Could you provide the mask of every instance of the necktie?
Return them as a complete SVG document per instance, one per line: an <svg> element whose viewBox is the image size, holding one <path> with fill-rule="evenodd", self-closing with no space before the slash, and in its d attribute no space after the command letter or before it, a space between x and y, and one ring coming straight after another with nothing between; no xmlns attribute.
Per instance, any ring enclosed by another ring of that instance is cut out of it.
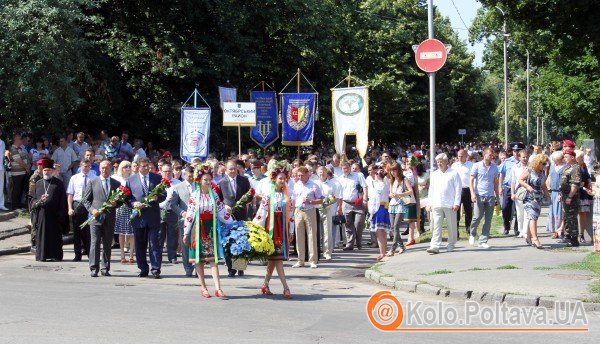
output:
<svg viewBox="0 0 600 344"><path fill-rule="evenodd" d="M108 179L104 179L104 187L103 187L105 194L105 195L108 199L109 193Z"/></svg>
<svg viewBox="0 0 600 344"><path fill-rule="evenodd" d="M231 180L232 191L235 198L236 195L236 186L235 179L231 179Z"/></svg>
<svg viewBox="0 0 600 344"><path fill-rule="evenodd" d="M87 186L87 175L84 175L84 190Z"/></svg>
<svg viewBox="0 0 600 344"><path fill-rule="evenodd" d="M145 197L148 193L148 189L147 180L147 176L143 176L143 181L142 185L144 194Z"/></svg>

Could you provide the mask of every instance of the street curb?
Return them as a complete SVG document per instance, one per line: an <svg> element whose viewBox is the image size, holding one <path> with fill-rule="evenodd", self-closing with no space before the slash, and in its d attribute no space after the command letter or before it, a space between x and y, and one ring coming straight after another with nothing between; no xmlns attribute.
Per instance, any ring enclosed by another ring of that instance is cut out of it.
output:
<svg viewBox="0 0 600 344"><path fill-rule="evenodd" d="M550 297L542 297L538 296L497 293L481 291L463 290L455 290L444 287L435 286L424 282L420 282L398 279L393 276L379 272L370 268L365 270L365 278L388 288L396 290L441 298L450 298L456 300L470 300L485 304L492 304L496 301L511 306L536 307L541 307L551 309L555 308L555 302L575 302L580 300L565 299L561 299ZM581 302L586 311L600 311L600 303Z"/></svg>
<svg viewBox="0 0 600 344"><path fill-rule="evenodd" d="M30 233L30 229L26 226L24 227L23 227L7 230L0 233L0 240L2 240L7 239L11 237L21 235L28 234Z"/></svg>
<svg viewBox="0 0 600 344"><path fill-rule="evenodd" d="M8 212L0 214L0 222L9 220L17 217L18 216L18 212L16 211L11 211L9 212Z"/></svg>
<svg viewBox="0 0 600 344"><path fill-rule="evenodd" d="M12 247L14 248L4 249L0 249L0 256L17 254L29 252L31 249L31 245L26 245L28 246ZM63 236L63 246L68 245L73 243L73 235L71 234L69 235Z"/></svg>

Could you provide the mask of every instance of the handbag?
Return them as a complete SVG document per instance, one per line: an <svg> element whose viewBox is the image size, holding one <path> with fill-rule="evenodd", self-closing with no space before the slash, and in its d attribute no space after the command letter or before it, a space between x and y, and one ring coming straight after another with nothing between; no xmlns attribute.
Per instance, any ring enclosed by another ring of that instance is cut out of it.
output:
<svg viewBox="0 0 600 344"><path fill-rule="evenodd" d="M520 201L524 201L524 200L526 197L528 192L527 189L519 184L515 192L515 198ZM528 185L529 183L529 176L528 174L527 183Z"/></svg>
<svg viewBox="0 0 600 344"><path fill-rule="evenodd" d="M414 193L411 193L408 195L400 197L400 199L404 205L415 204L416 204L416 200L414 196ZM403 192L406 192L405 188L404 181L403 182L402 188Z"/></svg>
<svg viewBox="0 0 600 344"><path fill-rule="evenodd" d="M334 217L333 215L332 221L334 225L339 225L347 223L344 215L335 215Z"/></svg>

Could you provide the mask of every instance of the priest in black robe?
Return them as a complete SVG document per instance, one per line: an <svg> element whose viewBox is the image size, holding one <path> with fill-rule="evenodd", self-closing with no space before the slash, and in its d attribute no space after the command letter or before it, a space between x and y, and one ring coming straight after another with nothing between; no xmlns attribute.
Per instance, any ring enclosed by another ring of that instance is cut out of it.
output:
<svg viewBox="0 0 600 344"><path fill-rule="evenodd" d="M48 260L59 261L63 260L62 235L69 233L69 227L66 192L63 182L54 176L54 162L49 159L43 161L42 179L36 182L34 191L31 200L30 209L36 212L35 221L33 225L37 228L36 239L37 246L36 255L36 261L44 261Z"/></svg>

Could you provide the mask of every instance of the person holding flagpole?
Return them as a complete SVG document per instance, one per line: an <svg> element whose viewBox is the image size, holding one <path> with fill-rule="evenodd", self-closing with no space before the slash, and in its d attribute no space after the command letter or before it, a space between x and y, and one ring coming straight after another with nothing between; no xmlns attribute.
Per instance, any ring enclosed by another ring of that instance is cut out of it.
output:
<svg viewBox="0 0 600 344"><path fill-rule="evenodd" d="M288 299L292 298L286 279L283 264L283 260L287 260L288 256L288 246L291 241L292 234L290 229L290 225L293 221L293 206L287 188L288 173L292 166L286 161L277 162L273 160L270 164L269 175L271 190L269 194L264 194L258 210L253 220L253 222L262 226L267 230L275 245L275 253L269 257L264 283L260 289L261 293L265 295L273 295L269 288L269 283L275 269L276 269L284 289L283 294L284 298Z"/></svg>
<svg viewBox="0 0 600 344"><path fill-rule="evenodd" d="M215 284L215 296L224 299L228 298L221 289L218 266L219 258L224 257L223 249L219 242L220 222L227 224L233 222L232 216L218 197L218 192L213 190L212 177L212 167L208 164L197 165L194 173L195 187L188 202L187 209L184 220L184 233L183 242L189 249L189 261L194 263L201 286L200 292L203 297L207 298L211 297L206 287L204 268L205 263L210 264L212 277Z"/></svg>

